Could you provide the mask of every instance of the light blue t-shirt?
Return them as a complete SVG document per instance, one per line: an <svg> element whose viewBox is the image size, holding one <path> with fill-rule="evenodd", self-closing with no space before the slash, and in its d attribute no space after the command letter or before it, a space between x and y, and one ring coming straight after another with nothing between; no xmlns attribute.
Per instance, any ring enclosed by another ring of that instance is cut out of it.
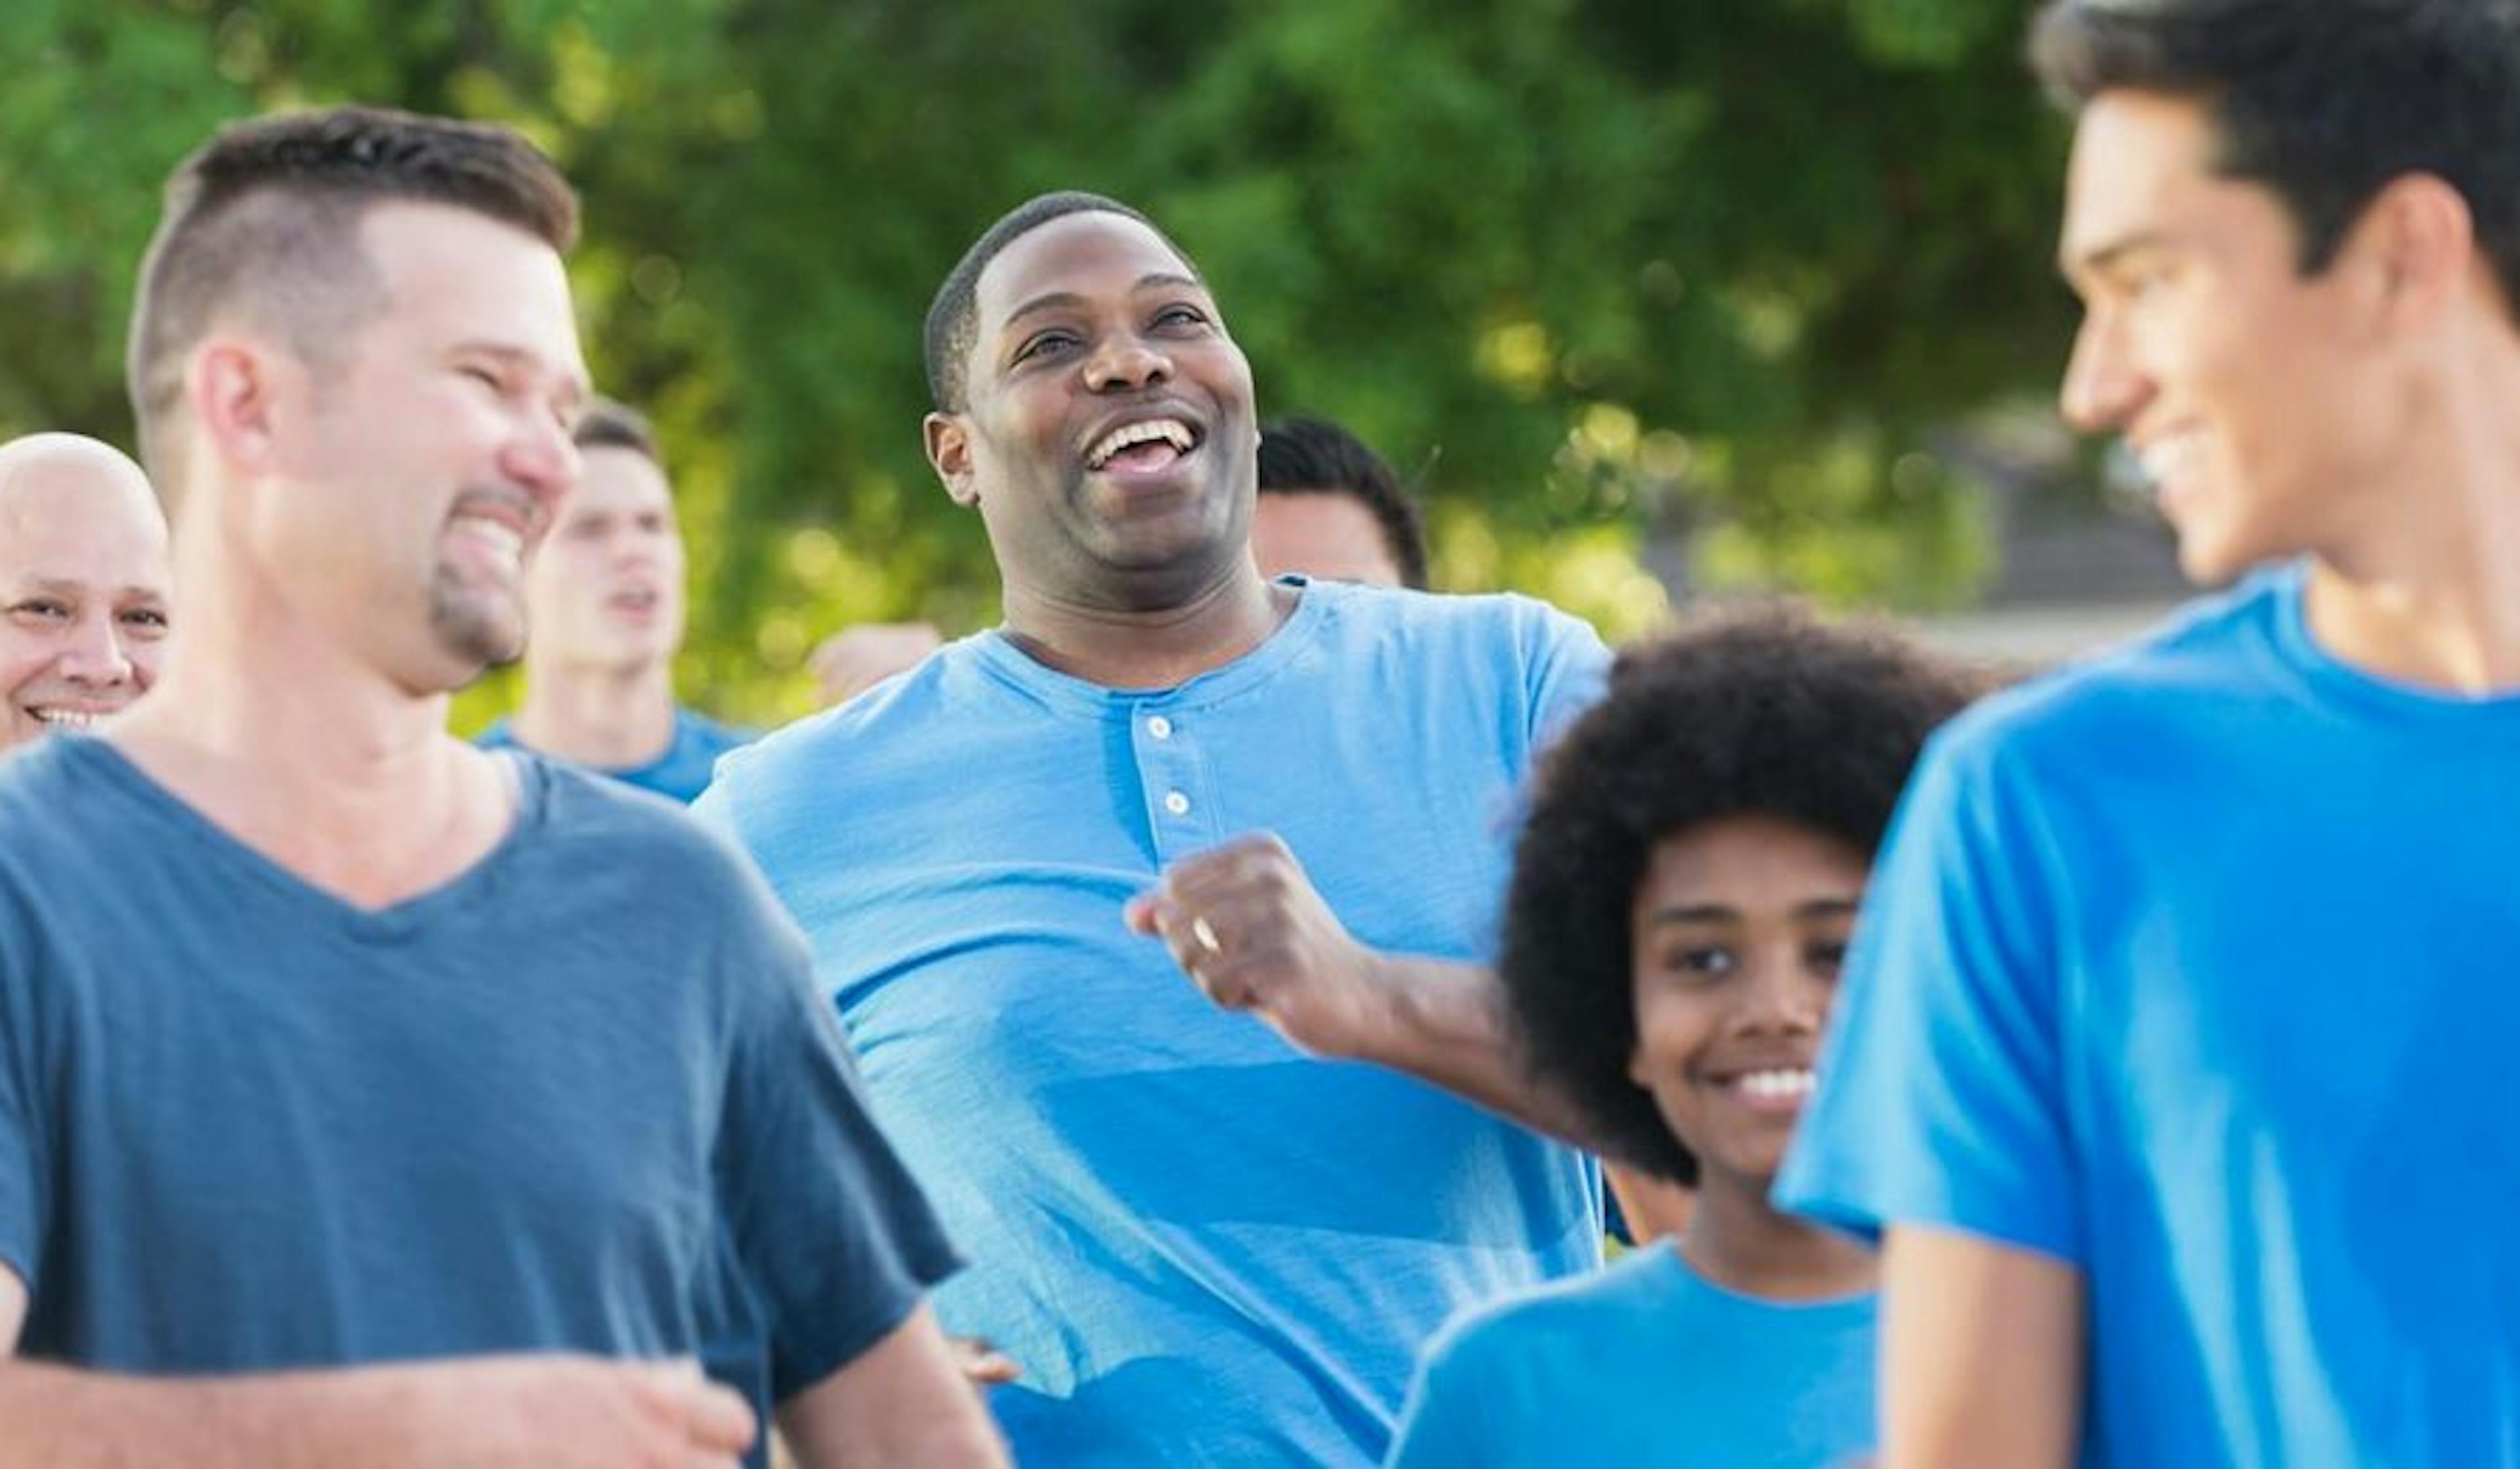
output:
<svg viewBox="0 0 2520 1469"><path fill-rule="evenodd" d="M2301 568L2265 574L2147 643L1996 699L1960 719L1929 750L1882 855L1821 1067L1822 1087L1778 1186L1787 1206L1870 1231L1886 1222L1961 1230L2070 1263L2087 1277L2091 1309L2087 1465L2520 1465L2520 1116L2508 1085L2520 1023L2520 699L2442 697L2367 678L2317 647L2304 623Z"/></svg>
<svg viewBox="0 0 2520 1469"><path fill-rule="evenodd" d="M755 738L757 733L722 724L686 707L675 709L672 739L661 755L644 765L617 770L582 767L616 780L689 805L707 787L718 757ZM502 717L477 735L475 743L484 749L523 748L509 721Z"/></svg>
<svg viewBox="0 0 2520 1469"><path fill-rule="evenodd" d="M1871 1295L1809 1303L1777 1303L1744 1296L1704 1280L1666 1239L1624 1257L1601 1273L1471 1313L1446 1329L1427 1350L1389 1461L1391 1469L1561 1469L1576 1464L1650 1469L1826 1469L1854 1462L1872 1446L1877 1298Z"/></svg>
<svg viewBox="0 0 2520 1469"><path fill-rule="evenodd" d="M955 1262L923 1201L868 1118L849 1057L793 928L741 858L663 802L534 758L518 757L519 807L509 834L444 886L377 912L343 903L244 845L165 790L102 739L50 739L0 762L0 1263L29 1287L24 1355L120 1372L183 1375L557 1348L638 1358L692 1356L764 1405L823 1379L889 1331Z"/></svg>
<svg viewBox="0 0 2520 1469"><path fill-rule="evenodd" d="M1302 1056L1261 1021L1209 1004L1156 942L1126 931L1121 907L1172 862L1257 827L1279 832L1352 933L1376 948L1456 960L1485 956L1502 895L1514 792L1542 737L1598 694L1607 660L1588 628L1526 599L1439 597L1311 583L1287 623L1251 653L1168 690L1121 692L1049 671L998 632L959 642L885 686L730 756L698 812L738 835L804 927L860 1052L878 1114L973 1264L936 1296L949 1329L992 1338L1021 1365L1025 1380L991 1397L1022 1463L1364 1464L1380 1458L1418 1346L1461 1307L1594 1266L1599 1257L1598 1171L1576 1155L1397 1072Z"/></svg>

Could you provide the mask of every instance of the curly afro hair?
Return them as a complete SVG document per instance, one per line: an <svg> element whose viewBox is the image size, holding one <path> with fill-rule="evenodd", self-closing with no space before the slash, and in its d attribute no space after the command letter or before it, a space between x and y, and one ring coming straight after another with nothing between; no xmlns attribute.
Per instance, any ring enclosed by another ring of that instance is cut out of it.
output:
<svg viewBox="0 0 2520 1469"><path fill-rule="evenodd" d="M1611 1155L1682 1182L1694 1182L1696 1163L1627 1070L1636 1043L1631 923L1634 896L1660 839L1714 818L1764 815L1837 836L1868 856L1877 848L1926 735L1982 690L1987 680L1880 628L1826 624L1789 603L1766 603L1731 610L1622 653L1603 701L1575 724L1544 762L1518 845L1499 966L1532 1073L1575 1100Z"/></svg>

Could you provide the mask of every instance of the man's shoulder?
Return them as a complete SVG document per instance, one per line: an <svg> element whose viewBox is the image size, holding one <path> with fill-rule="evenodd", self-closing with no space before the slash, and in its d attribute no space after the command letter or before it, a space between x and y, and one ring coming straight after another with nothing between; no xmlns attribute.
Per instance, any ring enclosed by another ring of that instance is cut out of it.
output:
<svg viewBox="0 0 2520 1469"><path fill-rule="evenodd" d="M1940 758L1964 764L1995 759L2078 762L2096 752L2126 752L2183 729L2224 723L2253 693L2281 692L2269 679L2268 632L2285 590L2281 577L2270 575L2186 604L2154 630L1991 694L1954 719L1935 739Z"/></svg>
<svg viewBox="0 0 2520 1469"><path fill-rule="evenodd" d="M691 818L688 809L672 799L565 762L521 749L506 757L518 760L527 780L539 782L540 817L535 836L541 842L566 852L585 851L585 861L619 863L624 853L638 853L640 867L652 872L687 879L733 872L740 864L721 838Z"/></svg>
<svg viewBox="0 0 2520 1469"><path fill-rule="evenodd" d="M1314 582L1306 585L1306 597L1323 597L1331 614L1332 625L1374 631L1390 630L1425 637L1518 640L1589 634L1588 625L1545 601L1520 593L1443 593L1331 582Z"/></svg>
<svg viewBox="0 0 2520 1469"><path fill-rule="evenodd" d="M0 857L10 867L37 873L59 866L59 853L67 846L89 852L138 835L127 803L143 797L144 781L102 738L80 734L50 734L0 756Z"/></svg>
<svg viewBox="0 0 2520 1469"><path fill-rule="evenodd" d="M811 777L832 752L868 741L871 737L926 726L968 706L977 690L990 687L980 672L976 638L968 638L946 645L917 665L846 700L752 737L728 752L720 764L717 788L739 792L761 789Z"/></svg>

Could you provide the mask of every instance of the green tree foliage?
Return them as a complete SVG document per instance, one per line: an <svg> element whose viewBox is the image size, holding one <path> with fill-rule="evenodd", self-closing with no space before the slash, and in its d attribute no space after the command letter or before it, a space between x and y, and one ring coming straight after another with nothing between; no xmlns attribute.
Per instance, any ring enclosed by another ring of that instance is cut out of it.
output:
<svg viewBox="0 0 2520 1469"><path fill-rule="evenodd" d="M1162 218L1212 278L1273 412L1312 411L1349 422L1418 478L1433 504L1440 574L1454 587L1511 584L1554 596L1623 634L1663 610L1639 550L1652 535L1692 531L1691 581L1796 586L1837 600L1944 604L1969 593L1986 556L1977 492L1930 453L1927 430L2047 383L2062 348L2065 301L2048 275L2058 133L2018 66L2020 7L2008 0L1235 0L1189 7L1137 0L11 0L0 59L0 430L68 425L129 441L116 365L131 277L166 170L216 122L266 108L356 98L516 122L555 152L584 191L588 241L572 263L593 360L607 388L653 412L673 457L696 553L695 634L685 673L702 698L756 719L798 707L800 659L818 634L860 617L922 615L965 629L994 615L993 578L976 522L944 500L919 454L919 323L935 282L991 217L1034 191L1076 186L1123 196Z"/></svg>

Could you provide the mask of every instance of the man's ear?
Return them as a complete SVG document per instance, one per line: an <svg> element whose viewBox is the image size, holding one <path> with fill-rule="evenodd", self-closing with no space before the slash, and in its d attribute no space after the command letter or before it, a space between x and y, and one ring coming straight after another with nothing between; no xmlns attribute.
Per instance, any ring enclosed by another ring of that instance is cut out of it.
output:
<svg viewBox="0 0 2520 1469"><path fill-rule="evenodd" d="M211 458L238 470L252 473L270 469L278 454L276 430L283 378L292 367L262 344L246 337L211 337L194 350L186 366L182 391L199 429L201 446Z"/></svg>
<svg viewBox="0 0 2520 1469"><path fill-rule="evenodd" d="M968 423L962 415L932 412L922 421L926 456L952 500L967 510L977 505L978 493L972 464Z"/></svg>
<svg viewBox="0 0 2520 1469"><path fill-rule="evenodd" d="M2391 332L2421 326L2439 317L2470 287L2479 261L2473 215L2463 195L2445 181L2431 174L2411 173L2393 180L2375 195L2352 229L2344 249L2363 260L2379 288L2380 327Z"/></svg>

